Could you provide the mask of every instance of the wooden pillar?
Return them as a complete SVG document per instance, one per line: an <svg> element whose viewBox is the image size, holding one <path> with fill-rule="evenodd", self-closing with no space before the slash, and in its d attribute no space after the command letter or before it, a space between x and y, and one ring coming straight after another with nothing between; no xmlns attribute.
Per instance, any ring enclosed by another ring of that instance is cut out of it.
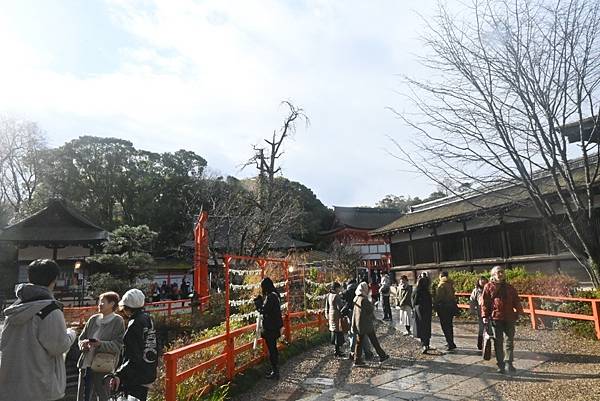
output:
<svg viewBox="0 0 600 401"><path fill-rule="evenodd" d="M408 248L409 252L409 261L410 265L414 266L416 264L415 261L415 255L412 236L412 231L408 230L409 236L409 244Z"/></svg>
<svg viewBox="0 0 600 401"><path fill-rule="evenodd" d="M439 240L437 232L437 228L435 225L432 227L433 239L433 255L434 263L439 264L441 260L441 255L439 243Z"/></svg>
<svg viewBox="0 0 600 401"><path fill-rule="evenodd" d="M509 246L508 241L508 234L506 231L506 226L502 215L500 215L500 231L502 247L502 256L505 261L510 258Z"/></svg>
<svg viewBox="0 0 600 401"><path fill-rule="evenodd" d="M467 224L465 220L462 221L463 229L463 236L462 240L463 250L463 257L465 261L470 261L471 259L470 244L470 239L467 233Z"/></svg>

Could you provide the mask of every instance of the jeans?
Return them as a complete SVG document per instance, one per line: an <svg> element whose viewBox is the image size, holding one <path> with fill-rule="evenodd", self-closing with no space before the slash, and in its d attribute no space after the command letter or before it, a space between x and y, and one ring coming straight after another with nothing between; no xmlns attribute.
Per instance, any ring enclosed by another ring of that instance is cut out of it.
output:
<svg viewBox="0 0 600 401"><path fill-rule="evenodd" d="M494 320L492 323L492 327L494 338L494 345L496 356L496 360L499 367L504 367L505 362L512 364L513 359L515 328L515 321L506 321ZM504 337L506 334L506 342L504 342Z"/></svg>
<svg viewBox="0 0 600 401"><path fill-rule="evenodd" d="M390 297L389 295L387 296L382 296L383 302L383 318L386 319L392 319L392 314L390 302Z"/></svg>
<svg viewBox="0 0 600 401"><path fill-rule="evenodd" d="M386 354L384 350L381 347L374 331L371 332L366 334L359 334L357 337L355 349L355 362L362 361L362 350L363 352L362 344L367 337L375 349L380 358L383 358Z"/></svg>
<svg viewBox="0 0 600 401"><path fill-rule="evenodd" d="M368 360L369 359L373 357L373 351L368 337L365 337L362 342L361 345L363 352L364 350L365 356ZM349 332L348 335L350 347L350 352L354 353L355 352L357 337L359 336L351 332Z"/></svg>

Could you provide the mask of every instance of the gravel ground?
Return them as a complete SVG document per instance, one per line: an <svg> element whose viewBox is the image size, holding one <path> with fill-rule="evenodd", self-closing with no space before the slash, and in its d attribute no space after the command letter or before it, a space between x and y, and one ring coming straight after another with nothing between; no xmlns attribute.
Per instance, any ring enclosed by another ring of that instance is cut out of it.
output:
<svg viewBox="0 0 600 401"><path fill-rule="evenodd" d="M515 364L518 368L518 351L529 351L543 354L550 359L530 372L521 372L515 377L507 376L506 380L493 386L480 395L480 400L509 400L513 401L548 400L600 401L600 341L581 339L561 330L532 330L527 324L518 326L515 347ZM402 336L399 332L384 324L378 324L377 333L383 348L392 358L381 367L372 362L367 368L353 369L351 361L333 357L333 346L325 344L285 362L281 369L282 380L276 383L263 379L247 392L234 398L241 401L276 400L280 399L295 400L311 394L311 388L303 384L307 378L334 378L334 387L340 387L346 384L364 383L370 378L391 369L397 369L409 366L421 359L433 359L436 355L421 355L418 340ZM456 331L476 331L475 325L469 322L457 323Z"/></svg>
<svg viewBox="0 0 600 401"><path fill-rule="evenodd" d="M405 337L400 332L389 326L380 322L376 326L377 335L383 349L391 356L380 368L377 362L368 362L368 366L352 369L352 362L346 358L336 358L333 354L333 345L325 344L288 360L280 367L282 379L278 382L272 382L268 380L262 380L246 393L235 397L235 400L244 401L256 401L281 397L282 399L295 400L309 395L312 391L305 385L300 386L308 378L334 378L334 387L340 387L346 384L361 383L367 382L369 378L383 373L387 370L398 369L410 366L417 360L432 359L437 355L421 355L419 341L409 336ZM377 355L374 360L378 360Z"/></svg>
<svg viewBox="0 0 600 401"><path fill-rule="evenodd" d="M498 384L489 389L483 394L481 399L496 399L516 401L543 400L600 401L600 341L580 338L560 330L540 330L534 331L529 325L522 325L517 328L517 337L514 350L521 351L530 351L546 355L550 359L527 374L522 374L514 378L507 377L506 381ZM518 353L515 353L515 364L518 369Z"/></svg>

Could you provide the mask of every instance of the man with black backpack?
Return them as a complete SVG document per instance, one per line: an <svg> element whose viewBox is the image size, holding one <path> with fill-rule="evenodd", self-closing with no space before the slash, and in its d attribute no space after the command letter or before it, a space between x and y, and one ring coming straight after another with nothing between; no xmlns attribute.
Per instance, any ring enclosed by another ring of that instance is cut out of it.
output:
<svg viewBox="0 0 600 401"><path fill-rule="evenodd" d="M16 291L17 301L4 311L6 318L0 344L1 359L0 364L0 401L52 401L64 398L66 386L66 371L64 357L77 337L75 330L66 327L61 304L54 299L53 292L59 272L59 267L55 261L47 259L37 259L28 266L29 283L19 285Z"/></svg>

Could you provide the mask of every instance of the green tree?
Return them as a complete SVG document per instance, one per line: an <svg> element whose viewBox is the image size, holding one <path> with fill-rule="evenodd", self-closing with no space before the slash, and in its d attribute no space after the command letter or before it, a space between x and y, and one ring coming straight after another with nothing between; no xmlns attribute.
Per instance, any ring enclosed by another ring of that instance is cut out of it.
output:
<svg viewBox="0 0 600 401"><path fill-rule="evenodd" d="M100 273L108 273L112 274L117 278L127 280L130 284L134 284L136 279L145 275L151 275L151 269L154 264L154 260L151 254L154 242L158 234L144 225L140 226L131 226L125 225L114 230L103 248L103 253L85 258L91 270Z"/></svg>

